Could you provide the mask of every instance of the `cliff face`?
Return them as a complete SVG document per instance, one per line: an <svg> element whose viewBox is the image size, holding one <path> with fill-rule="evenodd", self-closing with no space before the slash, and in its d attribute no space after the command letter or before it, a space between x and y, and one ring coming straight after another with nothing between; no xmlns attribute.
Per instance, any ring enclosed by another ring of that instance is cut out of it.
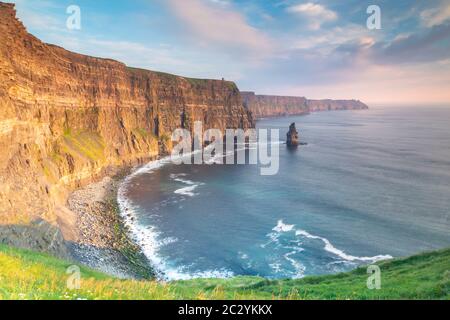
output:
<svg viewBox="0 0 450 320"><path fill-rule="evenodd" d="M368 109L368 106L360 101L354 100L309 100L303 97L272 96L264 95L257 95L253 92L241 92L244 104L250 112L251 111L255 118L274 117L281 116L298 115L307 114L311 112L341 110L357 110Z"/></svg>
<svg viewBox="0 0 450 320"><path fill-rule="evenodd" d="M307 114L309 111L306 98L302 97L287 97L279 96L257 95L253 92L241 92L245 106L250 110L255 118L259 118L279 116L296 115Z"/></svg>
<svg viewBox="0 0 450 320"><path fill-rule="evenodd" d="M328 100L308 100L308 107L311 112L328 111L345 110L365 110L370 108L362 102L358 100L332 100L326 99Z"/></svg>
<svg viewBox="0 0 450 320"><path fill-rule="evenodd" d="M239 91L234 83L224 81L191 79L162 73L130 68L119 62L76 54L55 46L46 44L29 34L21 22L16 19L14 5L0 3L0 150L0 225L27 225L38 218L64 230L70 219L70 215L64 207L68 191L100 175L107 167L139 162L158 155L163 150L170 149L170 136L173 130L180 127L191 128L194 121L203 121L205 129L246 128L254 126L250 113L244 108ZM70 237L70 230L65 233Z"/></svg>

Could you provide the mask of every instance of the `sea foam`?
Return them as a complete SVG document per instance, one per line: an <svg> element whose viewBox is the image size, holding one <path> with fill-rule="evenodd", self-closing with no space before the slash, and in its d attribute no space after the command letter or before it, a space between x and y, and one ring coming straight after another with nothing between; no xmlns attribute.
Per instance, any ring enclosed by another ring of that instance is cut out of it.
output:
<svg viewBox="0 0 450 320"><path fill-rule="evenodd" d="M189 186L178 189L173 192L176 194L183 195L193 197L198 194L194 193L194 192L200 185L204 185L202 183L180 178L180 177L184 177L187 175L183 173L179 174L171 174L171 179L177 182L183 183L184 184Z"/></svg>
<svg viewBox="0 0 450 320"><path fill-rule="evenodd" d="M371 257L362 257L350 255L341 250L337 248L326 238L311 234L304 230L299 230L295 229L295 225L284 224L283 220L279 220L276 226L272 230L278 233L282 233L295 231L296 236L300 236L308 239L321 240L324 244L324 250L333 254L347 261L352 261L375 262L394 258L390 255L379 255ZM278 236L273 234L268 235L272 241L278 241Z"/></svg>
<svg viewBox="0 0 450 320"><path fill-rule="evenodd" d="M279 220L277 226L272 229L272 230L280 233L283 232L289 232L294 230L295 225L289 225L284 223L283 220Z"/></svg>
<svg viewBox="0 0 450 320"><path fill-rule="evenodd" d="M197 278L228 278L234 276L233 272L225 269L198 271L187 271L185 267L171 267L166 260L161 257L159 250L161 247L179 241L175 238L161 238L161 233L153 226L144 226L138 222L138 213L140 208L132 203L126 195L127 188L132 182L133 178L139 175L151 173L167 164L171 164L171 157L167 157L159 160L155 160L136 170L124 179L119 188L117 198L120 211L124 221L125 226L130 230L130 235L134 241L138 244L149 261L158 279L168 281L196 279ZM179 178L187 175L185 174L180 174L176 175L170 175L173 179L191 186L178 190L178 194L190 195L193 190L198 186L195 182Z"/></svg>
<svg viewBox="0 0 450 320"><path fill-rule="evenodd" d="M344 251L337 248L327 239L319 236L313 235L304 230L297 230L296 233L297 236L301 236L310 239L321 240L325 245L323 249L347 261L354 261L375 262L385 260L392 259L393 257L389 255L379 255L371 257L363 257L353 256L345 253Z"/></svg>

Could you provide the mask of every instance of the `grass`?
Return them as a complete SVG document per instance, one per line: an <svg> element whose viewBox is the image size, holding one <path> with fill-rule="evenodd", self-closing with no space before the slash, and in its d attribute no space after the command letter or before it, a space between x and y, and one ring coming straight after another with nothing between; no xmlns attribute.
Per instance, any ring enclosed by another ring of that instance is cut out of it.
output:
<svg viewBox="0 0 450 320"><path fill-rule="evenodd" d="M131 132L145 140L149 139L151 138L156 139L158 138L151 133L149 133L146 129L140 128L136 128Z"/></svg>
<svg viewBox="0 0 450 320"><path fill-rule="evenodd" d="M30 251L17 249L0 245L0 299L53 299L60 300L89 299L114 300L118 299L133 300L149 299L154 300L183 299L240 299L244 300L265 299L431 299L450 299L450 249L420 254L409 258L393 260L379 263L382 281L380 290L369 290L366 286L368 275L365 268L360 268L351 272L328 276L307 277L303 279L274 281L253 277L238 277L230 279L208 279L172 282L166 284L150 281L119 280L81 266L81 286L79 290L69 290L66 285L69 275L65 272L72 263L56 259L47 255Z"/></svg>
<svg viewBox="0 0 450 320"><path fill-rule="evenodd" d="M75 133L69 130L65 130L63 138L64 142L63 146L66 152L76 156L80 156L88 159L94 162L99 161L104 161L105 159L104 152L105 148L105 144L103 140L99 134L95 132L88 132L84 131Z"/></svg>

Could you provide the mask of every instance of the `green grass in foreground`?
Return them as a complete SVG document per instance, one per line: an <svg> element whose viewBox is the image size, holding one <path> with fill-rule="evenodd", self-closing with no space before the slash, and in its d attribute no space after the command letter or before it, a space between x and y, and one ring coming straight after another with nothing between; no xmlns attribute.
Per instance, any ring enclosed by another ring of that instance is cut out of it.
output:
<svg viewBox="0 0 450 320"><path fill-rule="evenodd" d="M244 299L248 300L259 299L450 299L450 249L421 254L408 258L378 263L382 273L382 288L378 290L368 290L366 284L368 276L365 268L360 268L348 273L326 276L309 277L298 280L271 281L253 277L238 277L226 280L220 279L181 281L163 284L152 281L119 280L86 268L81 268L82 277L80 290L68 290L66 284L68 276L65 271L71 263L53 258L47 255L25 250L16 249L0 245L0 299L202 299Z"/></svg>

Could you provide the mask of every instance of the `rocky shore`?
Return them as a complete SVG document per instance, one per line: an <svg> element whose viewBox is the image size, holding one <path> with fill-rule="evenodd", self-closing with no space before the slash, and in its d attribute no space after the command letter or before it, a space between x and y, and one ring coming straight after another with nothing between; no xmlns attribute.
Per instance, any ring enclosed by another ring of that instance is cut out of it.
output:
<svg viewBox="0 0 450 320"><path fill-rule="evenodd" d="M117 194L121 181L131 170L123 169L112 173L99 181L88 185L72 193L69 198L67 206L76 216L76 239L68 245L72 258L84 265L121 278L153 278L153 273L145 256L140 249L128 236L128 231L124 225L120 214L117 202Z"/></svg>

